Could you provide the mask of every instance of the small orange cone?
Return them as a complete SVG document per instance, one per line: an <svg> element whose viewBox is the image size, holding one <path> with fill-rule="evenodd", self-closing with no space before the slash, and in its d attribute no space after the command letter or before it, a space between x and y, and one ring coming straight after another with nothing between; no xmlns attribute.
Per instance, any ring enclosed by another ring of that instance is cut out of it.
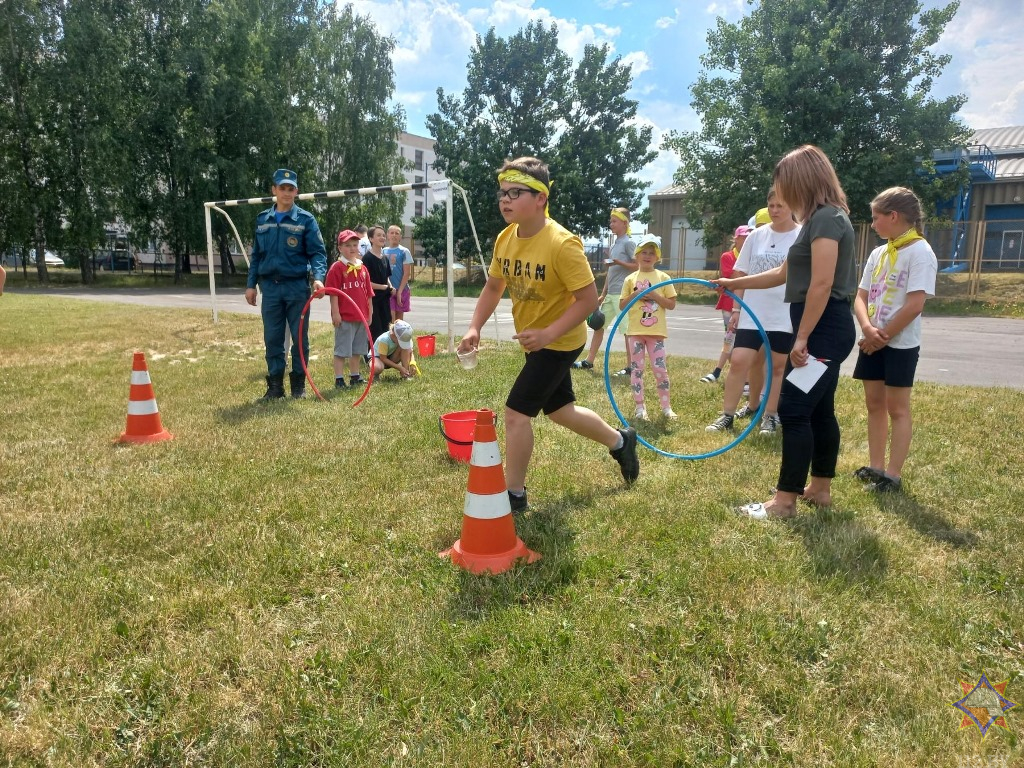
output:
<svg viewBox="0 0 1024 768"><path fill-rule="evenodd" d="M477 575L485 573L499 574L511 568L518 560L525 559L529 564L540 559L541 555L528 549L516 534L494 424L494 412L482 408L477 413L467 491L465 499L462 534L450 549L440 553L440 557L450 557L455 564Z"/></svg>
<svg viewBox="0 0 1024 768"><path fill-rule="evenodd" d="M146 443L171 439L174 437L162 427L159 413L144 354L140 352L134 353L126 429L119 438L119 442Z"/></svg>

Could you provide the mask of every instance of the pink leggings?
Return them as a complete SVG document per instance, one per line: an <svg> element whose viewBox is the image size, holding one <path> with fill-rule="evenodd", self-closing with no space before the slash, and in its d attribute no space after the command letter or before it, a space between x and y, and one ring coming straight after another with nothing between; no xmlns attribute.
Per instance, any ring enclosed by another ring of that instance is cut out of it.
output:
<svg viewBox="0 0 1024 768"><path fill-rule="evenodd" d="M667 370L665 346L665 341L664 337L646 336L636 336L630 335L628 339L632 367L631 378L631 386L634 401L637 406L642 406L644 402L643 374L645 367L645 352L650 356L652 368L657 385L660 407L664 409L670 407L670 384Z"/></svg>

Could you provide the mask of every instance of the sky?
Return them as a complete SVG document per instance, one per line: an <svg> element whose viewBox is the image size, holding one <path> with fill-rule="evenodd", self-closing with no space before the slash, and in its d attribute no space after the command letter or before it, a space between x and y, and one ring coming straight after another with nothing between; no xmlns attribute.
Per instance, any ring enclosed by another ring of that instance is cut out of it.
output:
<svg viewBox="0 0 1024 768"><path fill-rule="evenodd" d="M356 13L371 18L381 32L394 38L395 102L405 108L408 132L428 137L426 116L437 111L436 88L460 95L466 85L466 68L475 38L493 28L499 36L510 37L532 20L557 25L562 49L577 61L586 45L607 43L613 53L632 65L633 81L629 96L638 102L638 121L652 127L655 149L670 130L689 131L701 126L690 104L690 88L700 74L700 55L706 51L706 35L718 16L733 24L752 9L744 0L384 0L351 0ZM1024 124L1024 46L1020 45L1019 24L1024 0L962 0L959 11L933 50L953 57L931 91L936 99L962 92L968 99L958 116L974 130ZM649 184L648 194L670 185L677 163L674 154L660 151L656 160L637 175ZM925 9L946 5L938 0L922 0Z"/></svg>

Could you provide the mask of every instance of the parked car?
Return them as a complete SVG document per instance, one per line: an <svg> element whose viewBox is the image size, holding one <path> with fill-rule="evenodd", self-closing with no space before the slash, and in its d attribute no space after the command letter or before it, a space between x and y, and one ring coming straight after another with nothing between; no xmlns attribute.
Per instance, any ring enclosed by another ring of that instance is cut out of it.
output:
<svg viewBox="0 0 1024 768"><path fill-rule="evenodd" d="M44 251L44 263L49 267L61 267L65 266L64 261L54 253L48 250ZM36 263L36 253L34 249L30 252L29 263L33 264Z"/></svg>

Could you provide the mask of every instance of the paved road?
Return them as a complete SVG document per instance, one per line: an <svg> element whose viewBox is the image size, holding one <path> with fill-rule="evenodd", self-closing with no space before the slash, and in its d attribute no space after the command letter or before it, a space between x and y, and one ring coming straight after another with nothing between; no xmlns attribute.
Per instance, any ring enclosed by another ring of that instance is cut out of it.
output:
<svg viewBox="0 0 1024 768"><path fill-rule="evenodd" d="M984 318L926 317L922 320L924 341L917 376L921 380L947 384L965 384L981 386L1004 386L1024 390L1024 320ZM716 361L721 345L722 332L720 314L709 306L679 305L669 316L669 352ZM201 290L155 291L141 289L68 291L62 289L51 292L62 297L155 306L193 308L213 312L209 293ZM414 297L413 310L407 317L419 333L430 331L448 333L448 311L447 299ZM504 299L484 334L488 338L510 339L513 332L510 301ZM217 294L218 312L258 313L258 309L247 306L241 289L232 289ZM455 298L452 315L453 330L457 338L468 325L475 302L474 298ZM326 301L316 301L312 310L312 321L329 322L329 307ZM856 355L852 354L843 367L844 374L851 374Z"/></svg>

